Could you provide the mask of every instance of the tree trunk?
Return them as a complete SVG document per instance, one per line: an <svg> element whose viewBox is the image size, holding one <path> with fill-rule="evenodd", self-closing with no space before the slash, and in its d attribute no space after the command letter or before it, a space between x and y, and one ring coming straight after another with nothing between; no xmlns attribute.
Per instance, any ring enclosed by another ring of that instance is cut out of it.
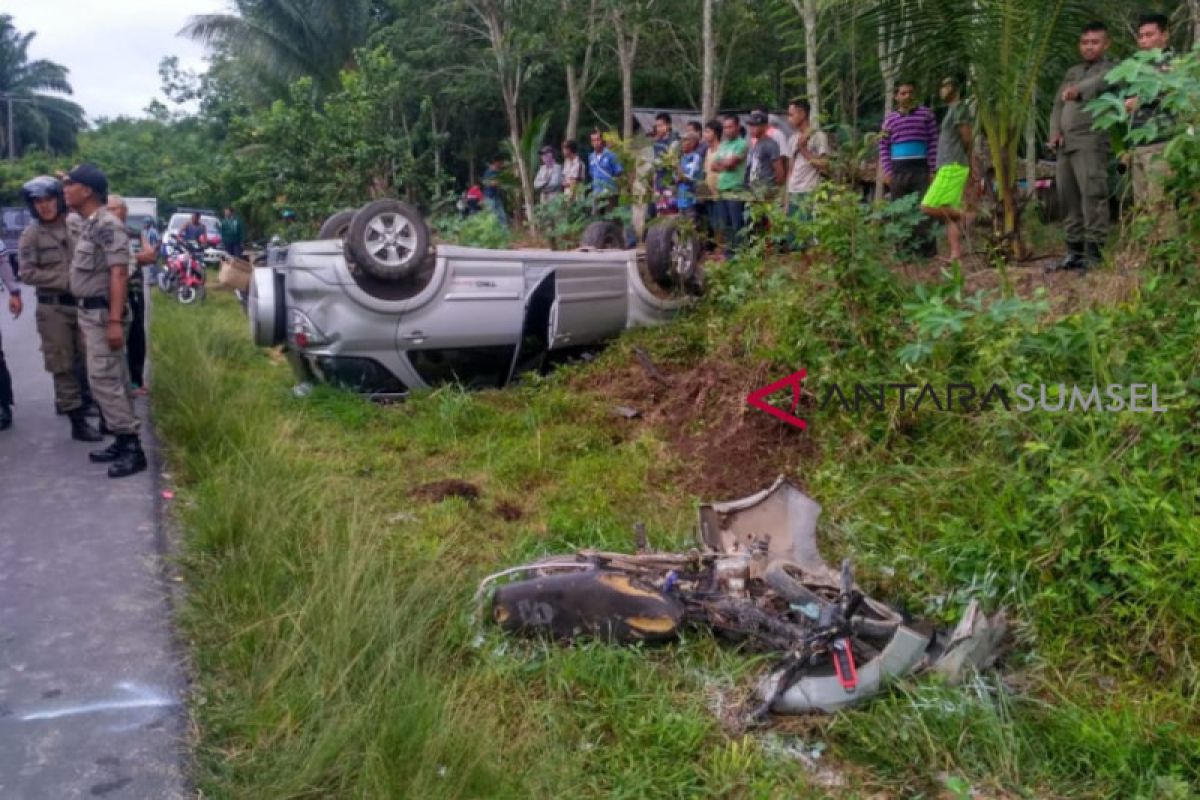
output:
<svg viewBox="0 0 1200 800"><path fill-rule="evenodd" d="M1037 156L1036 133L1036 114L1029 114L1025 125L1025 161L1026 197L1031 198L1036 197ZM1037 94L1036 87L1033 91L1033 101L1032 106L1036 109L1036 98Z"/></svg>
<svg viewBox="0 0 1200 800"><path fill-rule="evenodd" d="M1200 0L1189 0L1189 6L1192 29L1192 39L1193 47L1200 43Z"/></svg>
<svg viewBox="0 0 1200 800"><path fill-rule="evenodd" d="M590 0L586 23L586 44L584 48L582 65L576 66L574 51L564 53L565 65L565 74L569 104L565 140L576 140L578 136L578 127L584 96L595 81L592 65L592 59L597 33L598 16L597 9L599 0ZM572 0L561 0L561 11L564 18L571 19Z"/></svg>
<svg viewBox="0 0 1200 800"><path fill-rule="evenodd" d="M577 138L578 124L582 103L582 89L573 63L567 63L565 68L569 107L567 123L565 133L565 140L573 141Z"/></svg>
<svg viewBox="0 0 1200 800"><path fill-rule="evenodd" d="M715 38L713 28L713 4L715 0L703 0L702 61L701 114L704 122L715 118L718 103L715 83L716 53Z"/></svg>
<svg viewBox="0 0 1200 800"><path fill-rule="evenodd" d="M809 117L814 128L819 125L820 111L820 85L818 71L818 47L817 42L818 0L793 0L793 4L800 14L804 26L806 67L806 92L811 108Z"/></svg>
<svg viewBox="0 0 1200 800"><path fill-rule="evenodd" d="M880 46L880 63L883 74L884 90L884 109L883 118L885 121L893 109L895 88L895 75L889 59L884 52L884 44L881 37ZM881 159L878 159L874 193L875 202L882 202L884 189L884 173Z"/></svg>
<svg viewBox="0 0 1200 800"><path fill-rule="evenodd" d="M636 26L631 29L627 25L619 5L614 5L612 15L621 80L623 113L622 136L628 142L633 136L633 95L632 91L633 71L638 45L640 31Z"/></svg>

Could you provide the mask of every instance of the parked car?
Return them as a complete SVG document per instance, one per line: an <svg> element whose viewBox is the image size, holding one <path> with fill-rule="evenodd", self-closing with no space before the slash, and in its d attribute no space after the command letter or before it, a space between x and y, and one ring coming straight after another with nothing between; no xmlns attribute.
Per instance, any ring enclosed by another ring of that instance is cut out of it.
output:
<svg viewBox="0 0 1200 800"><path fill-rule="evenodd" d="M355 212L341 212L328 219L319 240L268 248L267 265L255 268L246 305L253 339L258 346L283 346L299 382L330 382L381 398L404 397L410 390L453 381L470 388L501 387L522 371L543 368L551 357L573 348L596 345L631 327L670 321L691 299L679 280L656 282L638 250L584 248L577 251L497 250L449 245L430 246L430 234L418 211L399 201L378 199Z"/></svg>
<svg viewBox="0 0 1200 800"><path fill-rule="evenodd" d="M205 227L208 246L219 247L221 243L221 238L218 217L213 213L201 212L201 222ZM196 211L180 210L172 215L167 226L166 233L179 233L190 221L192 215Z"/></svg>

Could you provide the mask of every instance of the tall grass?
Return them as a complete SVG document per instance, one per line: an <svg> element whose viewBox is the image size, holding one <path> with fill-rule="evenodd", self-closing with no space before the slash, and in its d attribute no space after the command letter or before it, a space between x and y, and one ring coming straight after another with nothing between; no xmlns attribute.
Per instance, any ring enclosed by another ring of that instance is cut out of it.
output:
<svg viewBox="0 0 1200 800"><path fill-rule="evenodd" d="M587 546L629 549L632 522L646 521L655 547L686 547L697 500L686 489L687 469L655 426L618 427L607 397L573 392L561 375L501 392L432 391L391 408L324 388L302 402L289 396L290 372L277 358L250 345L238 308L220 296L204 307L155 309L153 397L178 490L187 598L180 620L194 654L197 784L213 797L699 797L896 796L1187 797L1200 771L1195 660L1198 608L1195 457L1200 444L1193 394L1197 385L1196 302L1172 279L1155 278L1127 305L1054 320L1032 307L974 305L951 280L920 297L870 261L861 241L843 253L856 267L833 261L799 276L752 259L726 266L705 306L679 324L632 337L663 365L688 366L731 348L781 371L803 364L815 380L989 380L1007 376L1158 382L1169 387L1177 410L1168 415L1088 417L808 413L820 457L802 478L827 510L822 529L831 556L852 555L874 592L947 623L973 598L1009 609L1016 635L1003 680L983 678L961 689L916 681L856 711L791 725L768 737L726 734L713 710L751 683L762 663L697 634L662 649L521 643L472 625L470 598L478 577L533 555ZM483 498L429 503L410 496L414 486L449 476L478 484ZM841 781L823 789L793 753L818 741L829 746L817 761ZM581 371L609 370L629 359L629 341ZM501 502L521 508L522 519L507 522L494 512ZM821 232L823 246L838 246L833 229Z"/></svg>

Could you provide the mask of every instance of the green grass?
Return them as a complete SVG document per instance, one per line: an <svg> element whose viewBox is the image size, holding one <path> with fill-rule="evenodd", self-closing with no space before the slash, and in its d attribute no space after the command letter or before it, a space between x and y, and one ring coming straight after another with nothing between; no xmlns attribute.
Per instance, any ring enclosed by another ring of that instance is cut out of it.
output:
<svg viewBox="0 0 1200 800"><path fill-rule="evenodd" d="M972 597L1009 608L1017 639L1005 673L954 689L916 680L857 711L785 725L772 735L729 736L711 710L715 692L751 685L762 664L694 633L672 646L642 649L587 643L564 647L510 640L472 624L470 599L479 577L534 555L590 546L630 549L632 523L645 520L654 546L677 549L688 544L696 502L665 431L643 426L633 435L609 412L610 398L572 391L565 374L500 392L433 391L385 408L327 388L295 401L286 364L251 346L239 309L220 295L199 309L159 303L153 329L155 410L177 483L187 600L179 618L195 659L196 783L211 797L666 797L951 796L1091 797L1188 797L1200 770L1195 662L1200 610L1195 466L1200 425L1188 400L1196 385L1196 301L1167 284L1122 308L1052 322L968 314L958 332L933 335L932 313L889 279L868 270L792 277L751 262L726 268L704 308L670 328L637 333L592 365L567 371L583 377L624 364L635 341L663 364L687 365L736 345L750 362L808 366L815 379L897 379L896 349L917 339L930 345L915 374L983 380L1000 372L1077 380L1106 371L1179 389L1175 414L1072 419L1042 415L809 415L820 455L802 477L826 510L822 530L832 555L851 554L869 586L915 611L949 623ZM431 504L409 497L413 486L450 476L478 484L482 499ZM787 750L798 743L828 745L818 762L841 774L846 785L823 790ZM508 523L494 512L502 500L523 509L522 519ZM851 280L858 308L838 302Z"/></svg>

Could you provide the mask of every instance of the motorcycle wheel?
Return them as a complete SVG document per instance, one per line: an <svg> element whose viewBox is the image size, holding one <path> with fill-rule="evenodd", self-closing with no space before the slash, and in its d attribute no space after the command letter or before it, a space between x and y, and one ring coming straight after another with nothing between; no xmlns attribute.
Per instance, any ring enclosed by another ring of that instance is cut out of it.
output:
<svg viewBox="0 0 1200 800"><path fill-rule="evenodd" d="M182 286L177 290L176 297L181 304L191 304L201 297L197 287L191 286Z"/></svg>
<svg viewBox="0 0 1200 800"><path fill-rule="evenodd" d="M178 274L168 269L165 269L159 273L157 282L160 290L167 294L171 294L175 292L178 287Z"/></svg>

